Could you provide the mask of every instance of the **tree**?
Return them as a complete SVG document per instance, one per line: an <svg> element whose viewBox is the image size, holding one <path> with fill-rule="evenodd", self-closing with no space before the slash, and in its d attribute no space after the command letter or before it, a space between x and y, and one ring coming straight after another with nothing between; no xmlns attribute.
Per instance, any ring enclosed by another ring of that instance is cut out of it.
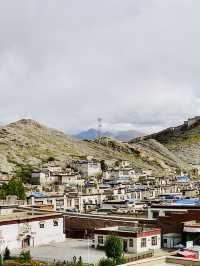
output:
<svg viewBox="0 0 200 266"><path fill-rule="evenodd" d="M83 262L82 257L80 256L77 263L76 262L76 266L83 266L84 265Z"/></svg>
<svg viewBox="0 0 200 266"><path fill-rule="evenodd" d="M198 177L199 176L199 172L197 168L194 168L190 170L190 174L195 177Z"/></svg>
<svg viewBox="0 0 200 266"><path fill-rule="evenodd" d="M108 167L106 163L105 164L105 160L101 160L100 162L101 166L102 173L103 172L107 171Z"/></svg>
<svg viewBox="0 0 200 266"><path fill-rule="evenodd" d="M124 256L121 257L116 259L116 265L120 265L125 264L128 262L128 259Z"/></svg>
<svg viewBox="0 0 200 266"><path fill-rule="evenodd" d="M2 199L6 199L6 196L11 195L16 195L18 199L24 200L26 197L25 190L22 182L14 178L7 183L9 184L3 184L1 188L0 189L0 198Z"/></svg>
<svg viewBox="0 0 200 266"><path fill-rule="evenodd" d="M112 260L108 258L103 258L99 261L98 266L115 266L115 262Z"/></svg>
<svg viewBox="0 0 200 266"><path fill-rule="evenodd" d="M0 266L3 266L3 259L1 254L0 257Z"/></svg>
<svg viewBox="0 0 200 266"><path fill-rule="evenodd" d="M47 162L50 162L55 161L55 157L51 156L49 156L47 160Z"/></svg>
<svg viewBox="0 0 200 266"><path fill-rule="evenodd" d="M11 179L8 184L8 195L15 195L19 198L18 199L24 200L26 198L25 191L22 181L17 180L15 179Z"/></svg>
<svg viewBox="0 0 200 266"><path fill-rule="evenodd" d="M115 161L115 164L113 164L117 167L121 166L120 165L120 161Z"/></svg>
<svg viewBox="0 0 200 266"><path fill-rule="evenodd" d="M6 199L7 194L7 190L5 188L5 184L3 184L0 190L0 199Z"/></svg>
<svg viewBox="0 0 200 266"><path fill-rule="evenodd" d="M21 252L19 258L21 259L19 260L27 261L25 262L31 261L31 255L29 250L27 251L23 251Z"/></svg>
<svg viewBox="0 0 200 266"><path fill-rule="evenodd" d="M7 246L6 249L5 249L3 258L4 260L8 260L12 257L10 255L10 251Z"/></svg>
<svg viewBox="0 0 200 266"><path fill-rule="evenodd" d="M122 240L119 238L115 236L111 236L107 237L105 244L105 252L107 257L113 259L115 261L120 258L122 257L123 251L123 247Z"/></svg>
<svg viewBox="0 0 200 266"><path fill-rule="evenodd" d="M23 183L30 183L31 177L33 171L33 167L31 165L27 164L28 165L18 165L16 168L15 172L15 176L20 179Z"/></svg>
<svg viewBox="0 0 200 266"><path fill-rule="evenodd" d="M179 175L181 175L181 169L179 168L176 169L176 174Z"/></svg>

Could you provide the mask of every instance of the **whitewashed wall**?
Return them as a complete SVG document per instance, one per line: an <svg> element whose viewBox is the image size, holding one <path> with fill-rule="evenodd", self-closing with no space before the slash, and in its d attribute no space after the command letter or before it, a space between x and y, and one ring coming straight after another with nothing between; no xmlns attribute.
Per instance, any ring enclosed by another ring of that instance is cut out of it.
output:
<svg viewBox="0 0 200 266"><path fill-rule="evenodd" d="M65 236L63 232L63 218L60 218L56 219L52 219L41 221L35 221L26 223L16 224L4 225L0 226L1 238L2 239L4 243L2 249L6 247L6 246L10 249L18 249L22 248L22 240L28 235L32 236L31 237L31 246L36 246L46 244L48 244L52 242L61 242L65 240ZM53 220L57 220L58 222L58 226L54 226ZM44 221L44 228L40 228L40 223Z"/></svg>

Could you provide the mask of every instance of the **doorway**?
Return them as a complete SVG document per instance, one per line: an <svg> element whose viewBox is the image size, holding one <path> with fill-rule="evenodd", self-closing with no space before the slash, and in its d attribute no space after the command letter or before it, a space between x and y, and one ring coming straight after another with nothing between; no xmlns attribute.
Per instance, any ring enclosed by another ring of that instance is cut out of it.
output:
<svg viewBox="0 0 200 266"><path fill-rule="evenodd" d="M126 252L128 251L128 241L127 240L123 240L123 251Z"/></svg>
<svg viewBox="0 0 200 266"><path fill-rule="evenodd" d="M31 241L31 237L32 236L28 235L22 240L22 248L26 248L30 247L30 241L31 243L30 239Z"/></svg>

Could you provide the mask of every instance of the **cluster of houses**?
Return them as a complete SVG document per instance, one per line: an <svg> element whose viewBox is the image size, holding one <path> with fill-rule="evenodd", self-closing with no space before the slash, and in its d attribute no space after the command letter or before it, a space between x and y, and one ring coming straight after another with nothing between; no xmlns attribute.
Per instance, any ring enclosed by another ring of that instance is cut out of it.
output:
<svg viewBox="0 0 200 266"><path fill-rule="evenodd" d="M108 235L116 235L122 239L124 251L128 253L139 253L158 250L164 248L178 250L177 256L192 256L197 260L200 256L200 218L200 202L199 198L200 182L196 179L192 179L186 174L177 175L173 174L166 177L155 177L151 170L143 170L135 169L129 161L120 161L109 167L102 167L102 162L91 159L74 161L64 169L58 166L51 165L31 174L31 184L26 186L27 194L26 200L20 201L14 196L9 197L5 200L0 202L0 250L7 246L11 249L20 249L55 242L61 242L70 237L91 238L91 247L102 248ZM0 183L7 182L5 178Z"/></svg>

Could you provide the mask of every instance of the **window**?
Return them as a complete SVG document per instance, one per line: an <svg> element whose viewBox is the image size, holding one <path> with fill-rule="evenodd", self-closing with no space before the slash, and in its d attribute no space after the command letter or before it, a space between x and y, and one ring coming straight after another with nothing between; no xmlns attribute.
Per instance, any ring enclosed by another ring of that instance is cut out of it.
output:
<svg viewBox="0 0 200 266"><path fill-rule="evenodd" d="M153 211L152 214L153 218L158 218L159 214L159 212L157 211Z"/></svg>
<svg viewBox="0 0 200 266"><path fill-rule="evenodd" d="M141 241L141 248L147 247L146 246L146 238L142 238Z"/></svg>
<svg viewBox="0 0 200 266"><path fill-rule="evenodd" d="M98 244L103 244L104 243L103 238L103 236L98 236Z"/></svg>
<svg viewBox="0 0 200 266"><path fill-rule="evenodd" d="M40 222L39 224L40 228L44 228L45 226L44 227L44 222Z"/></svg>
<svg viewBox="0 0 200 266"><path fill-rule="evenodd" d="M53 220L53 226L58 226L58 220Z"/></svg>
<svg viewBox="0 0 200 266"><path fill-rule="evenodd" d="M158 245L157 244L157 236L151 238L151 242L152 246Z"/></svg>
<svg viewBox="0 0 200 266"><path fill-rule="evenodd" d="M129 239L129 247L133 247L133 239Z"/></svg>

